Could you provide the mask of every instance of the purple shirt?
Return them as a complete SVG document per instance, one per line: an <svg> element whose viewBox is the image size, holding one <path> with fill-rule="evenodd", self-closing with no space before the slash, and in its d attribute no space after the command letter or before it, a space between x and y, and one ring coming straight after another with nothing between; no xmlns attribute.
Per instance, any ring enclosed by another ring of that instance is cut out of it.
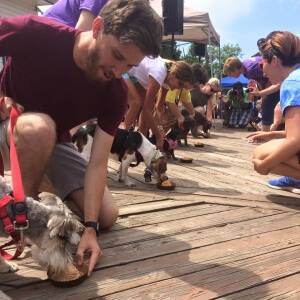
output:
<svg viewBox="0 0 300 300"><path fill-rule="evenodd" d="M123 79L113 79L102 84L91 83L87 80L84 72L78 68L73 58L73 51L75 40L80 31L53 20L32 15L7 18L0 18L0 56L8 56L9 58L0 75L0 88L5 94L24 106L25 111L47 113L56 122L58 139L62 141L62 136L72 128L94 117L98 117L98 124L101 129L110 135L114 136L127 108L127 87Z"/></svg>
<svg viewBox="0 0 300 300"><path fill-rule="evenodd" d="M244 68L244 75L247 79L251 79L256 81L261 84L264 85L266 84L268 80L267 78L263 76L263 72L262 71L258 65L258 63L262 61L262 57L260 56L256 56L252 57L243 61L242 63Z"/></svg>
<svg viewBox="0 0 300 300"><path fill-rule="evenodd" d="M61 0L57 2L45 12L43 16L49 18L56 20L62 23L70 26L75 27L78 21L80 14L83 9L87 10L94 14L96 18L100 11L105 4L109 0Z"/></svg>

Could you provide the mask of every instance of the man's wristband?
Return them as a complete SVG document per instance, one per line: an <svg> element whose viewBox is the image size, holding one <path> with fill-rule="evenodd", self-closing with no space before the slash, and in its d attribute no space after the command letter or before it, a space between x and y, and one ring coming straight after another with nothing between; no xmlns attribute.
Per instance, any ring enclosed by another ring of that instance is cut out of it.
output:
<svg viewBox="0 0 300 300"><path fill-rule="evenodd" d="M86 228L89 227L94 228L98 237L99 234L99 231L100 227L99 223L90 221L86 222L85 221L84 225Z"/></svg>

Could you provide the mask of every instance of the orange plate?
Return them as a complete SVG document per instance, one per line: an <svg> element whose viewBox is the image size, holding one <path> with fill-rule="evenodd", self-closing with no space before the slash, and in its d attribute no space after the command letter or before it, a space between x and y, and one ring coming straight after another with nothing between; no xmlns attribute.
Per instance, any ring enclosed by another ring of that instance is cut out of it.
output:
<svg viewBox="0 0 300 300"><path fill-rule="evenodd" d="M193 159L191 158L180 158L180 162L185 163L192 163Z"/></svg>
<svg viewBox="0 0 300 300"><path fill-rule="evenodd" d="M80 284L87 278L88 266L89 265L84 264L80 266L79 265L75 265L78 270L83 273L83 275L77 279L68 281L56 281L51 279L48 273L47 274L50 281L54 286L61 288L67 288L76 286Z"/></svg>
<svg viewBox="0 0 300 300"><path fill-rule="evenodd" d="M174 190L176 186L176 185L175 183L171 181L171 184L173 185L169 186L162 186L162 185L157 183L157 188L161 190Z"/></svg>
<svg viewBox="0 0 300 300"><path fill-rule="evenodd" d="M200 143L195 143L194 146L197 147L204 147L204 144L199 142Z"/></svg>

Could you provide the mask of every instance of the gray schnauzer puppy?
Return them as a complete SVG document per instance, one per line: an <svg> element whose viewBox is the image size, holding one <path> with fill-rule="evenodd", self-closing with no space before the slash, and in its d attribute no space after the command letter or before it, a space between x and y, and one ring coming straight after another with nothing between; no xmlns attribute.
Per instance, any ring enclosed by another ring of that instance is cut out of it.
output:
<svg viewBox="0 0 300 300"><path fill-rule="evenodd" d="M27 209L27 217L29 224L29 228L24 231L27 240L31 245L32 257L42 268L54 274L58 274L66 270L67 265L72 264L73 260L71 252L71 245L76 245L80 242L80 237L79 233L85 228L81 223L57 205L53 205L53 201L50 199L47 201L40 202L33 199L34 198L26 197ZM18 269L17 265L11 262L5 261L0 254L0 273L16 272ZM1 199L12 191L11 187L1 175L0 177L0 199ZM0 236L8 236L1 221L0 222ZM13 215L8 213L9 217L13 220Z"/></svg>

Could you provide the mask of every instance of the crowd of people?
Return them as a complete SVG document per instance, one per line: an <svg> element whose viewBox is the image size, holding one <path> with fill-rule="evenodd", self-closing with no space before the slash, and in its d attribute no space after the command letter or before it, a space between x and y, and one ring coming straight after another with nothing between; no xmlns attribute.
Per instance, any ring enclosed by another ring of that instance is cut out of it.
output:
<svg viewBox="0 0 300 300"><path fill-rule="evenodd" d="M10 18L0 18L0 56L8 57L0 76L0 94L4 99L1 109L0 146L6 169L10 168L7 135L10 108L14 104L21 113L17 121L14 135L26 195L37 198L41 184L46 177L60 193L61 197L72 211L83 219L86 226L77 251L78 263L82 264L85 251L91 253L88 275L91 273L101 254L101 250L96 238L97 228L110 228L118 219L118 208L106 184L106 173L108 158L114 136L123 119L126 130L133 124L143 135L155 134L157 148L162 151L164 140L171 123L181 125L185 117L181 112L182 106L194 120L197 114L201 121L190 130L193 137L210 137L216 98L224 102L224 109L227 113L225 126L244 128L253 120L253 108L257 106L262 122L252 122L256 132L247 135L255 142L265 142L254 150L252 161L256 172L265 175L270 173L285 176L269 182L271 187L295 191L300 189L300 133L298 127L300 120L300 40L293 34L286 31L272 32L258 43L260 52L255 56L242 62L236 57L227 58L222 72L232 77L237 77L241 74L252 80L247 89L238 81L222 100L221 87L218 78L210 78L201 63L189 64L184 61L171 61L160 57L163 26L161 19L147 1L133 0L88 1L82 0L60 0L42 16L21 16ZM83 159L71 141L71 133L82 124L96 117L98 126L95 133L89 162ZM284 119L284 130L275 131Z"/></svg>

